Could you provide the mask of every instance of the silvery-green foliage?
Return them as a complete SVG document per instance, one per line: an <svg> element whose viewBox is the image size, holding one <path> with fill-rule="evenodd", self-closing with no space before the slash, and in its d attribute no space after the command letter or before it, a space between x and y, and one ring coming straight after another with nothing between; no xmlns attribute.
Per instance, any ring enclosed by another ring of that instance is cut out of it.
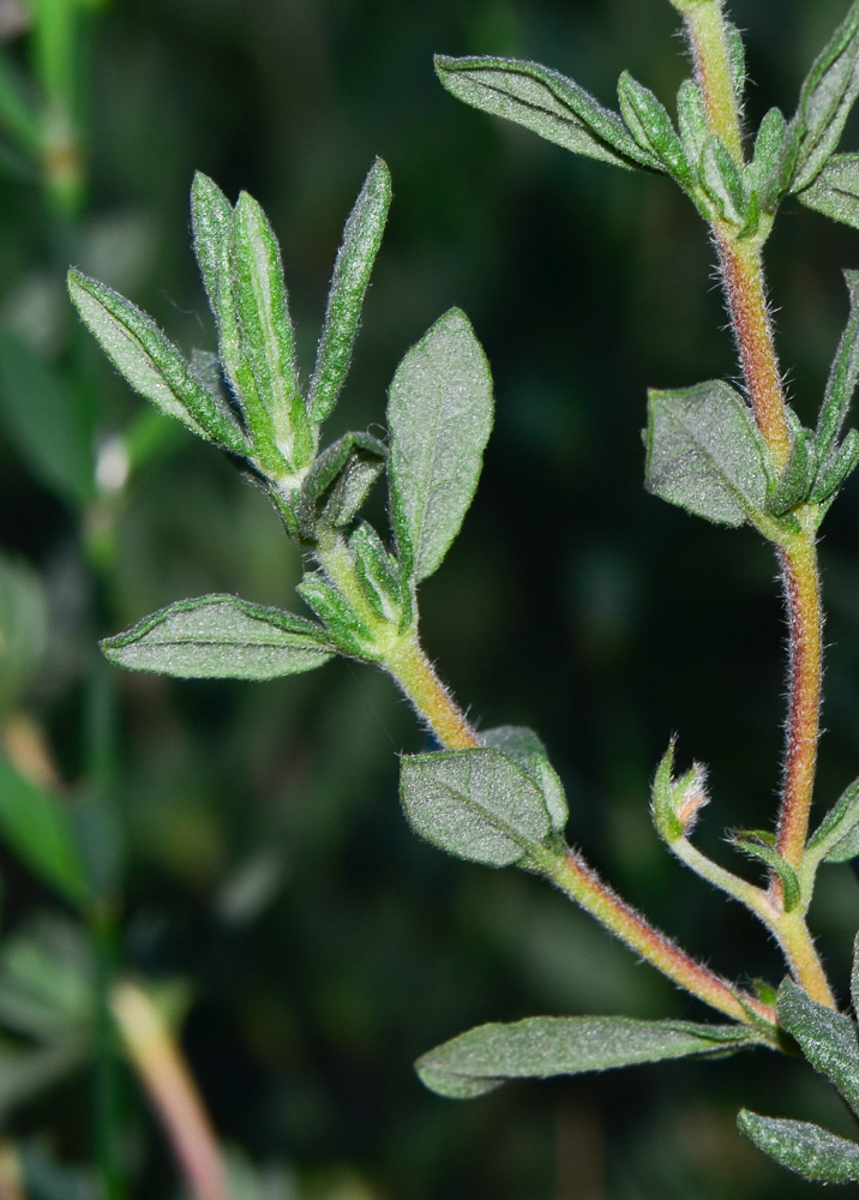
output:
<svg viewBox="0 0 859 1200"><path fill-rule="evenodd" d="M376 531L367 522L361 521L349 538L349 547L354 559L356 575L366 600L378 617L404 628L412 615L411 592L395 557L389 553Z"/></svg>
<svg viewBox="0 0 859 1200"><path fill-rule="evenodd" d="M776 206L790 187L792 168L790 160L791 149L786 119L780 109L772 108L765 115L757 133L752 160L746 169L750 190L758 195L762 209L771 210Z"/></svg>
<svg viewBox="0 0 859 1200"><path fill-rule="evenodd" d="M336 405L349 367L366 291L375 259L381 243L391 199L391 179L386 163L377 158L367 177L344 229L343 240L337 256L329 294L324 326L308 396L310 416L316 422L322 422Z"/></svg>
<svg viewBox="0 0 859 1200"><path fill-rule="evenodd" d="M859 1115L859 1044L856 1025L848 1017L814 1001L804 990L788 978L783 981L778 993L778 1012L780 1025L795 1039L808 1062L835 1086L849 1106Z"/></svg>
<svg viewBox="0 0 859 1200"><path fill-rule="evenodd" d="M374 657L372 632L364 620L341 592L327 580L321 572L306 574L296 590L311 610L318 616L338 651L344 655L372 661Z"/></svg>
<svg viewBox="0 0 859 1200"><path fill-rule="evenodd" d="M807 498L811 490L816 470L816 455L813 435L796 420L792 432L792 446L788 461L775 487L767 501L767 511L778 516L784 515Z"/></svg>
<svg viewBox="0 0 859 1200"><path fill-rule="evenodd" d="M738 1115L738 1127L758 1148L782 1166L810 1181L837 1184L859 1180L859 1145L811 1123L794 1120L765 1117L742 1109Z"/></svg>
<svg viewBox="0 0 859 1200"><path fill-rule="evenodd" d="M835 155L827 161L810 186L799 193L798 197L804 205L848 226L859 229L859 155L855 154Z"/></svg>
<svg viewBox="0 0 859 1200"><path fill-rule="evenodd" d="M801 886L796 872L777 851L777 839L769 830L737 831L730 838L731 843L743 853L762 862L780 879L782 886L782 900L785 912L791 912L797 907L801 899Z"/></svg>
<svg viewBox="0 0 859 1200"><path fill-rule="evenodd" d="M467 1099L482 1095L513 1079L538 1078L578 1074L682 1058L721 1056L761 1044L752 1030L735 1025L708 1025L674 1021L652 1021L610 1017L533 1017L511 1024L488 1024L476 1027L423 1055L414 1066L423 1083L433 1091L450 1098Z"/></svg>
<svg viewBox="0 0 859 1200"><path fill-rule="evenodd" d="M847 861L859 855L859 779L856 779L845 791L808 842L808 850L821 859L830 862L840 862Z"/></svg>
<svg viewBox="0 0 859 1200"><path fill-rule="evenodd" d="M832 366L815 433L815 454L817 474L812 490L813 499L823 501L840 485L849 469L848 464L852 458L851 445L847 443L847 462L843 461L846 441L839 446L838 441L859 377L859 272L846 270L845 275L850 297L850 314Z"/></svg>
<svg viewBox="0 0 859 1200"><path fill-rule="evenodd" d="M644 167L661 170L659 159L635 140L619 116L601 105L581 87L558 72L531 62L486 56L457 58L436 55L435 68L441 83L454 96L475 108L520 124L572 152L627 168Z"/></svg>
<svg viewBox="0 0 859 1200"><path fill-rule="evenodd" d="M559 777L549 761L546 749L538 735L528 727L502 726L481 732L480 741L483 746L500 750L530 776L540 790L553 827L557 832L562 833L566 825L569 815L565 793Z"/></svg>
<svg viewBox="0 0 859 1200"><path fill-rule="evenodd" d="M492 382L488 362L465 314L454 308L440 318L420 342L409 351L399 365L390 388L387 413L391 439L388 467L391 516L399 557L406 572L418 582L435 572L456 536L475 493L493 417Z"/></svg>
<svg viewBox="0 0 859 1200"><path fill-rule="evenodd" d="M529 774L499 749L481 748L470 750L404 756L401 762L400 792L406 817L416 832L438 847L460 858L496 867L517 864L537 850L552 831L552 825L542 792Z"/></svg>
<svg viewBox="0 0 859 1200"><path fill-rule="evenodd" d="M733 388L721 381L711 381L686 390L649 392L649 421L645 436L647 451L645 485L648 490L670 502L711 521L738 528L765 507L768 489L767 454L747 404Z"/></svg>
<svg viewBox="0 0 859 1200"><path fill-rule="evenodd" d="M859 0L854 0L845 19L813 65L803 85L798 108L791 124L791 134L796 146L796 162L791 190L800 193L809 186L835 151L846 121L859 93Z"/></svg>
<svg viewBox="0 0 859 1200"><path fill-rule="evenodd" d="M672 177L685 188L692 189L696 181L695 175L687 159L683 144L673 125L666 109L652 92L633 78L628 72L624 72L619 79L618 96L624 120L640 147L654 157Z"/></svg>
<svg viewBox="0 0 859 1200"><path fill-rule="evenodd" d="M719 137L714 135L707 139L701 155L701 183L710 200L714 203L721 218L734 226L745 227L749 218L749 199L746 194L743 180L736 162Z"/></svg>
<svg viewBox="0 0 859 1200"><path fill-rule="evenodd" d="M706 115L706 110L702 93L698 85L691 79L686 79L681 83L677 96L677 108L678 126L687 162L694 164L699 163L705 143L710 135Z"/></svg>
<svg viewBox="0 0 859 1200"><path fill-rule="evenodd" d="M199 435L239 455L248 455L250 444L228 405L206 389L195 376L183 356L148 316L115 291L73 269L69 274L69 292L81 317L120 373L137 392L151 401L167 415L177 418Z"/></svg>
<svg viewBox="0 0 859 1200"><path fill-rule="evenodd" d="M102 650L109 660L128 669L156 672L182 678L269 679L306 671L324 664L336 651L323 629L312 621L272 608L252 604L229 595L212 595L175 603L142 620L130 630L101 642Z"/></svg>

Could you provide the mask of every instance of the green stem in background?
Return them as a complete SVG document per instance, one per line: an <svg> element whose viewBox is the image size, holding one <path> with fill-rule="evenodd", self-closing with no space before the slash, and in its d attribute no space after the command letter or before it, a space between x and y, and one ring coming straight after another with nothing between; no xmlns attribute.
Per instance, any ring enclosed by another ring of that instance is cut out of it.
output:
<svg viewBox="0 0 859 1200"><path fill-rule="evenodd" d="M117 951L117 916L110 905L98 905L89 918L95 953L96 979L96 1025L95 1030L96 1052L94 1094L96 1152L105 1200L123 1200L127 1193L122 1146L122 1126L119 1118L121 1083L114 1022L110 1009L110 996L115 982Z"/></svg>
<svg viewBox="0 0 859 1200"><path fill-rule="evenodd" d="M160 1117L181 1167L190 1200L230 1200L228 1180L219 1145L209 1119L180 1049L153 1002L142 989L126 981L115 988L111 1000L111 1008L130 1057Z"/></svg>

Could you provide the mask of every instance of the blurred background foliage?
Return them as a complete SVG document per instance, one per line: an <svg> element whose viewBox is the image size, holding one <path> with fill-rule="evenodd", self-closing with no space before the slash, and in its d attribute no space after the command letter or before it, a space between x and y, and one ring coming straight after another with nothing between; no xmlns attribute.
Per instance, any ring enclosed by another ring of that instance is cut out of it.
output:
<svg viewBox="0 0 859 1200"><path fill-rule="evenodd" d="M339 661L312 675L263 684L185 683L115 673L100 663L94 643L171 600L218 590L290 608L301 565L264 500L210 449L143 409L77 325L64 295L64 270L72 261L148 309L186 351L215 341L189 244L188 193L194 168L260 199L280 236L305 375L310 366L340 227L375 153L390 163L396 195L336 433L382 422L385 390L399 357L450 304L467 310L494 366L499 413L476 503L446 564L422 595L426 647L480 724L525 723L539 730L570 792L572 836L622 892L721 972L779 980L783 968L758 927L665 857L648 822L648 778L675 730L681 756L710 763L714 799L699 836L718 856L722 828L768 824L778 782L784 678L782 612L769 551L751 533L714 530L642 493L644 391L738 373L702 224L669 182L589 163L456 104L433 80L431 53L489 53L531 58L564 71L609 104L624 66L669 101L686 71L674 10L661 0L80 0L0 0L0 531L2 930L0 949L0 1177L11 1161L34 1200L177 1195L176 1172L162 1134L105 1025L104 992L115 972L182 990L181 1042L232 1160L237 1200L649 1200L792 1197L807 1192L742 1142L732 1123L738 1103L843 1128L846 1118L828 1091L795 1062L745 1058L506 1088L469 1105L425 1093L410 1068L415 1056L474 1023L546 1012L707 1016L531 877L452 862L408 833L396 801L397 751L421 747L422 734L386 679ZM780 341L796 406L809 421L848 309L839 268L859 265L856 234L789 204L767 251ZM819 793L827 804L855 774L859 741L859 489L853 481L829 519L823 554L831 646ZM735 0L731 13L748 35L751 125L775 102L790 112L805 68L845 9L844 0ZM843 996L850 943L859 920L859 886L847 867L829 867L812 914Z"/></svg>

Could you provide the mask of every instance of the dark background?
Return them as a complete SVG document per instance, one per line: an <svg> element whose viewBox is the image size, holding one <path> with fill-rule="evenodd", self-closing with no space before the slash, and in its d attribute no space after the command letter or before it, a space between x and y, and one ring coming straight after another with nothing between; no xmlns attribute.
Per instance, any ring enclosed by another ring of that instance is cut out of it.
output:
<svg viewBox="0 0 859 1200"><path fill-rule="evenodd" d="M308 376L340 227L376 153L391 166L395 198L349 382L329 433L383 423L386 386L401 355L449 305L464 307L485 347L496 379L497 419L477 500L446 563L421 592L425 645L479 724L526 723L540 732L569 791L572 837L622 893L718 971L778 983L784 967L756 923L667 858L648 821L648 780L675 731L680 759L710 764L713 797L698 842L727 864L724 828L771 826L778 784L785 681L783 618L771 552L751 532L714 529L646 495L641 488L646 390L738 375L705 230L690 205L666 180L588 162L456 103L434 79L431 54L500 53L555 66L612 106L616 78L625 67L669 102L688 69L674 9L660 0L117 0L90 19L82 71L89 184L83 212L71 225L53 216L37 183L12 176L0 182L0 317L47 359L82 373L101 435L125 429L141 407L78 330L61 287L69 258L149 310L184 349L215 342L191 251L187 196L195 167L211 175L232 198L244 187L264 205L281 240L304 377ZM768 1055L507 1087L484 1100L457 1104L424 1092L410 1068L417 1055L475 1023L542 1013L709 1017L534 878L455 862L411 836L396 804L397 752L424 744L409 711L383 676L340 661L313 675L264 684L184 683L119 674L121 737L115 799L126 843L121 964L150 980L184 978L192 998L182 1040L222 1137L268 1171L272 1200L644 1200L811 1195L740 1140L733 1123L739 1105L850 1130L836 1100L801 1064ZM50 649L22 704L45 728L65 779L85 773L86 694L94 641L172 600L219 590L296 610L300 561L264 500L212 451L181 431L152 456L114 507L67 505L9 435L0 444L0 544L40 570L52 604ZM859 265L857 235L788 203L767 249L779 342L796 408L811 422L848 307L839 269ZM819 795L822 811L855 774L859 741L859 491L850 484L829 519L822 551L830 651ZM748 34L750 128L774 102L791 114L801 76L845 8L843 0L736 0L731 13ZM25 1143L40 1136L60 1162L82 1163L92 1154L86 1070L12 1111L8 1129ZM847 867L827 868L811 917L842 998L859 907L859 887ZM130 1076L123 1087L132 1195L173 1195L170 1156ZM4 928L12 934L56 901L7 855ZM8 46L23 64L27 37Z"/></svg>

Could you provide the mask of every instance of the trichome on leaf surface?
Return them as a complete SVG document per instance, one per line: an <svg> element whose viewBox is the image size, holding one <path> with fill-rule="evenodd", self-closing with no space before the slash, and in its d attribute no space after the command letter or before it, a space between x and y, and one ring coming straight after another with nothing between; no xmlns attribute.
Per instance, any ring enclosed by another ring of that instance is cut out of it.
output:
<svg viewBox="0 0 859 1200"><path fill-rule="evenodd" d="M768 308L762 253L782 201L788 197L859 229L859 156L835 152L859 88L859 0L811 67L790 120L773 107L750 138L743 127L745 72L742 39L718 0L671 0L682 18L694 71L678 90L675 121L653 91L623 72L615 112L551 68L499 57L437 58L436 71L445 88L467 104L522 125L566 149L625 169L664 173L680 187L705 221L715 250L743 374L742 389L718 379L649 395L644 483L650 492L720 526L751 526L772 546L779 566L789 618L789 689L786 750L780 805L773 830L734 830L728 839L764 876L756 883L704 856L690 836L709 795L701 764L676 775L674 741L655 772L652 819L667 848L698 875L749 909L780 945L790 974L779 987L747 991L697 962L617 895L564 839L568 815L563 787L538 736L526 728L474 728L443 684L420 644L418 586L442 564L473 499L494 412L489 365L465 314L449 310L403 358L389 387L386 439L354 431L323 447L322 426L334 409L346 378L370 274L381 243L391 196L388 167L375 161L344 228L311 380L302 392L277 239L259 205L244 192L233 206L211 180L198 174L192 189L194 247L217 327L218 356L196 352L188 361L145 313L107 287L72 270L68 286L81 317L132 388L223 451L270 497L287 534L304 549L308 569L297 591L315 619L217 594L178 602L103 643L105 655L120 666L182 677L270 678L310 670L338 655L377 665L393 677L441 748L401 759L401 801L414 831L453 856L494 867L515 866L547 878L655 968L729 1019L728 1025L634 1020L621 1017L542 1017L475 1028L423 1056L416 1068L426 1085L445 1096L474 1097L513 1078L565 1075L674 1058L731 1054L743 1048L797 1049L859 1114L859 1048L855 1023L840 1012L806 921L819 865L847 860L859 852L859 784L854 784L809 834L818 745L823 657L817 542L821 521L859 459L859 432L843 428L859 374L859 274L847 272L850 312L813 429L804 427L786 399ZM859 1180L859 1146L810 1124L742 1112L739 1126L763 1152L811 1180ZM385 476L391 532L380 533L360 515L368 491Z"/></svg>

